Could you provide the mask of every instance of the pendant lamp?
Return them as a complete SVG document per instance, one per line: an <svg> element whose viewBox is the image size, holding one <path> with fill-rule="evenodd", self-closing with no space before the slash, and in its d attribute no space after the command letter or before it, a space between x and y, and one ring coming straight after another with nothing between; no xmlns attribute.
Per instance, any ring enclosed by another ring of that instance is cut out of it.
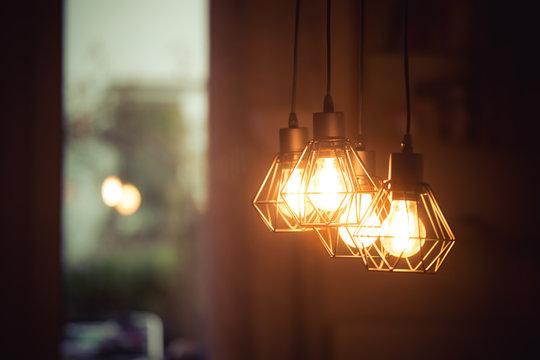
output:
<svg viewBox="0 0 540 360"><path fill-rule="evenodd" d="M408 5L406 1L404 28L404 62L407 110L407 118L406 132L402 144L402 152L390 154L389 179L385 181L373 200L354 235L355 243L361 248L367 269L374 271L408 272L425 273L438 271L454 244L455 238L443 214L429 185L423 182L423 155L413 152L410 131L410 101L407 34L408 16Z"/></svg>
<svg viewBox="0 0 540 360"><path fill-rule="evenodd" d="M282 196L288 208L294 215L300 226L315 228L319 234L330 229L337 232L339 227L344 227L348 225L359 224L362 205L363 194L373 194L376 190L374 183L357 153L349 141L345 137L345 126L343 113L334 111L333 101L330 92L331 77L330 34L330 1L327 0L326 48L327 62L327 84L326 95L324 99L324 111L314 113L313 118L314 137L306 146L291 175L282 190ZM332 255L334 251L333 245L323 240L323 244L328 252ZM293 175L295 170L302 174L299 180Z"/></svg>
<svg viewBox="0 0 540 360"><path fill-rule="evenodd" d="M279 133L280 143L280 151L275 157L266 176L253 200L253 204L263 221L270 230L276 232L290 232L303 231L312 229L301 227L297 220L296 213L302 213L303 208L301 199L290 198L291 205L286 206L280 192L288 187L294 187L299 184L303 174L302 168L295 167L307 142L308 136L306 127L298 127L298 120L295 112L297 65L297 52L299 16L299 0L297 0L296 5L293 53L293 74L291 108L287 128L281 128ZM286 180L290 180L288 185L284 185Z"/></svg>
<svg viewBox="0 0 540 360"><path fill-rule="evenodd" d="M375 176L375 152L367 150L362 127L363 113L364 45L364 0L360 1L360 31L358 80L358 135L354 146L354 150L360 159L367 175L362 175L356 176L360 186L359 192L354 195L352 205L346 208L339 218L337 223L324 226L314 226L316 233L330 256L336 258L357 258L362 256L362 252L353 239L353 235L359 225L360 220L363 216L370 204L375 194L376 189L380 182ZM375 185L375 189L372 185L369 179L369 177Z"/></svg>

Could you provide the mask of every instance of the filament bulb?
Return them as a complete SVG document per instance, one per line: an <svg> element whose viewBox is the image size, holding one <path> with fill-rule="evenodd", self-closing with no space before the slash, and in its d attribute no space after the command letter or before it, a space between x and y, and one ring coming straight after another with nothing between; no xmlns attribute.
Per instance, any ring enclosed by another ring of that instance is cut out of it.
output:
<svg viewBox="0 0 540 360"><path fill-rule="evenodd" d="M391 209L387 218L383 223L381 227L381 241L382 245L392 256L405 258L412 256L419 252L420 248L424 245L426 233L425 227L422 221L418 216L417 205L416 201L400 200L395 200L391 202Z"/></svg>
<svg viewBox="0 0 540 360"><path fill-rule="evenodd" d="M330 212L338 210L344 197L344 193L347 191L343 177L340 173L337 158L320 158L316 160L316 168L313 176L308 188L309 197L314 206L320 210Z"/></svg>

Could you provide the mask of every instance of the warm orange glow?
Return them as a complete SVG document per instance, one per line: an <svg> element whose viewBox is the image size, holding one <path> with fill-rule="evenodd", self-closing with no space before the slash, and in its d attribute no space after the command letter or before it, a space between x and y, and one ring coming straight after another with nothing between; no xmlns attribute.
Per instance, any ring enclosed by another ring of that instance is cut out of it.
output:
<svg viewBox="0 0 540 360"><path fill-rule="evenodd" d="M137 211L141 203L141 197L140 193L137 188L133 185L129 184L122 185L121 199L116 208L119 213L123 215L131 215Z"/></svg>
<svg viewBox="0 0 540 360"><path fill-rule="evenodd" d="M340 173L337 160L336 158L319 158L316 162L316 168L307 190L310 199L315 207L320 210L329 212L336 211L339 207L344 198L344 194L347 190L343 177Z"/></svg>
<svg viewBox="0 0 540 360"><path fill-rule="evenodd" d="M391 209L387 218L382 224L381 229L382 245L392 256L406 258L416 254L425 243L426 230L424 224L418 216L417 205L416 201L398 200L394 200L391 204Z"/></svg>
<svg viewBox="0 0 540 360"><path fill-rule="evenodd" d="M357 217L356 207L354 207L349 211L343 214L340 219L340 223L356 223L362 219L372 201L372 195L368 193L366 194L361 194L360 203L360 217ZM377 239L375 234L370 233L376 232L380 222L377 216L371 215L370 219L367 221L367 225L376 229L367 230L369 231L365 235L363 231L363 237L356 237L361 242L363 246L369 246ZM351 233L357 228L353 227L339 227L339 234L342 240L348 245L352 247L356 247L356 245L352 238ZM374 235L372 237L368 235Z"/></svg>
<svg viewBox="0 0 540 360"><path fill-rule="evenodd" d="M119 204L122 198L122 183L118 177L114 176L108 176L103 182L101 188L101 192L102 198L105 204L110 207L113 207Z"/></svg>
<svg viewBox="0 0 540 360"><path fill-rule="evenodd" d="M304 194L302 194L300 190L302 177L303 173L303 169L295 169L291 174L291 170L283 170L284 175L283 177L286 183L282 190L284 200L286 201L291 211L295 213L297 217L302 217L305 210L305 199ZM284 204L280 204L280 211L284 214L289 213Z"/></svg>

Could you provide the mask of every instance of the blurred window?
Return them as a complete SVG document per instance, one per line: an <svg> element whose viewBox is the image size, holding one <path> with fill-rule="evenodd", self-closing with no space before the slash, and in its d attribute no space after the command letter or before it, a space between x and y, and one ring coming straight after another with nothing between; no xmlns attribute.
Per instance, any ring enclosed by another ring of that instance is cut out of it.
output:
<svg viewBox="0 0 540 360"><path fill-rule="evenodd" d="M197 352L197 342L200 338L200 321L203 314L199 276L199 254L202 236L201 218L205 211L207 192L206 188L208 40L208 1L169 0L65 0L64 34L64 155L63 253L67 324L64 346L67 358L86 358L69 352L81 344L77 339L97 347L124 338L126 326L134 338L148 329L141 325L141 313L153 320L151 330L162 326L163 352L167 358L180 358L179 351ZM86 353L95 356L100 349L85 349ZM153 339L153 354L159 353ZM126 323L118 319L138 319ZM149 348L147 344L136 351Z"/></svg>

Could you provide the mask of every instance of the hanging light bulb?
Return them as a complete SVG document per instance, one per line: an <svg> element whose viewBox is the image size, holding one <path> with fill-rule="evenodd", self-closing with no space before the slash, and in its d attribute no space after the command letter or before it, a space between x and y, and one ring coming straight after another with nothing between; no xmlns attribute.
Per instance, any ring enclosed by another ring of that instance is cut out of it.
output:
<svg viewBox="0 0 540 360"><path fill-rule="evenodd" d="M281 192L287 206L295 216L299 224L304 227L323 226L344 226L358 223L361 205L363 193L373 193L376 189L374 184L357 154L349 142L344 137L343 113L327 112L314 113L314 132L315 138L309 142L297 163L293 172L299 170L303 175L298 183L298 177L290 176Z"/></svg>
<svg viewBox="0 0 540 360"><path fill-rule="evenodd" d="M351 151L351 158L354 158L352 169L353 176L345 177L346 181L341 182L335 181L326 181L332 184L334 189L344 188L344 190L324 194L327 200L326 211L337 209L337 205L342 205L341 211L338 218L327 224L313 226L324 247L331 257L337 258L346 257L361 257L362 254L353 237L354 233L370 204L377 187L377 181L373 176L375 172L375 152L366 150L362 132L363 66L363 1L361 1L361 25L359 51L358 116L358 127L359 135L354 146L346 145L347 151ZM355 193L347 193L349 183L359 185ZM322 120L323 136L328 130L323 127L333 125L330 120ZM310 197L316 209L322 208L314 194ZM328 4L327 25L330 22L330 4ZM325 99L325 106L332 101L329 95ZM327 169L336 162L325 161L328 165ZM351 173L348 167L343 173ZM327 26L327 37L329 39L329 27ZM324 174L331 174L325 170ZM335 194L347 194L339 196ZM323 123L328 121L330 124Z"/></svg>
<svg viewBox="0 0 540 360"><path fill-rule="evenodd" d="M454 244L455 238L436 200L430 187L422 181L423 163L423 155L412 153L410 137L406 135L403 147L404 151L400 153L392 153L390 157L389 178L377 193L358 228L354 234L354 241L361 248L368 270L412 272L436 272L439 268Z"/></svg>
<svg viewBox="0 0 540 360"><path fill-rule="evenodd" d="M454 245L455 238L429 186L423 182L423 155L413 153L410 131L410 100L407 39L407 3L406 1L404 28L404 60L407 114L406 131L402 144L402 152L390 154L389 176L375 196L354 235L354 242L360 247L368 270L403 272L436 272Z"/></svg>
<svg viewBox="0 0 540 360"><path fill-rule="evenodd" d="M347 216L343 219L342 214L351 212L351 208L359 206L361 198L358 194L374 191L374 184L357 154L345 136L345 124L342 112L334 112L333 100L330 94L331 74L330 25L331 13L331 2L327 0L326 23L326 94L324 101L323 112L316 112L313 116L313 123L314 139L307 144L293 171L299 171L303 173L299 183L295 176L290 176L281 193L286 205L296 218L301 227L348 225ZM352 219L356 224L360 219ZM358 181L365 177L367 181Z"/></svg>
<svg viewBox="0 0 540 360"><path fill-rule="evenodd" d="M382 245L392 256L405 258L417 254L425 242L426 230L424 225L418 214L416 202L407 200L393 200L391 203L391 209L389 214L381 226L380 234L382 239ZM368 246L364 240L363 245Z"/></svg>
<svg viewBox="0 0 540 360"><path fill-rule="evenodd" d="M253 201L254 206L269 229L275 232L289 232L311 230L303 227L298 223L297 217L309 214L311 210L305 206L303 197L293 193L299 186L304 175L304 168L296 166L298 161L307 142L307 128L298 126L298 121L295 110L297 67L297 53L299 14L299 0L297 0L294 33L293 70L291 109L288 122L289 128L280 128L280 152L275 156L271 166ZM280 194L285 191L290 194L285 198ZM285 199L290 205L285 205Z"/></svg>
<svg viewBox="0 0 540 360"><path fill-rule="evenodd" d="M315 160L316 162L314 172L312 179L309 183L308 188L308 193L310 193L310 198L315 208L324 212L333 212L337 210L341 204L344 195L346 191L345 178L340 175L340 170L338 164L338 159L333 157L322 157Z"/></svg>

